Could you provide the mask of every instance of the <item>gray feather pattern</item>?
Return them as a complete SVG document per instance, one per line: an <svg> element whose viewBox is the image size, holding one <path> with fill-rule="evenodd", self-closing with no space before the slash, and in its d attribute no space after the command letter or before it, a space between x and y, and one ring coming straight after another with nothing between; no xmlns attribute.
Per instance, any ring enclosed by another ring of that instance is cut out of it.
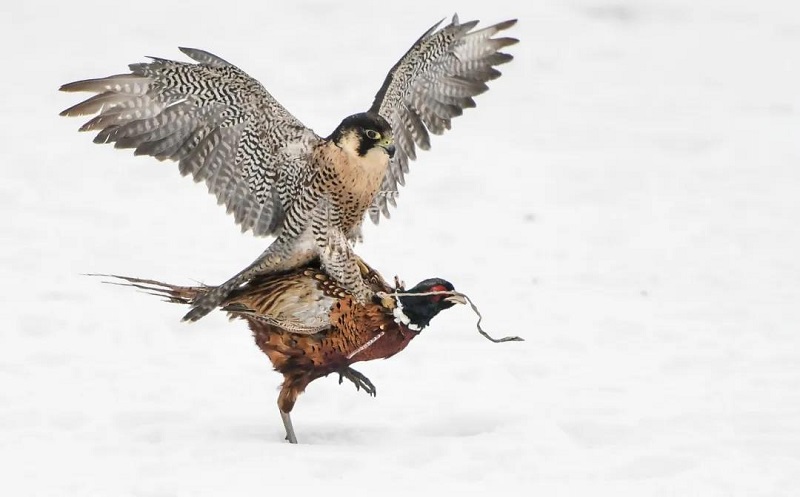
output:
<svg viewBox="0 0 800 497"><path fill-rule="evenodd" d="M221 58L203 50L183 47L179 47L179 50L197 62L213 67L224 67L232 65Z"/></svg>
<svg viewBox="0 0 800 497"><path fill-rule="evenodd" d="M182 52L198 63L187 63L152 57L151 62L130 64L131 73L74 82L62 86L62 91L89 91L97 94L65 111L61 115L97 115L79 129L83 131L99 131L94 141L98 143L113 143L118 148L133 148L135 155L149 155L161 160L177 160L180 174L193 176L196 182L204 181L209 190L241 226L243 231L250 230L257 236L273 234L282 224L282 217L309 168L304 154L285 155L279 152L288 146L308 150L321 139L286 110L254 79L223 59L203 50L180 48ZM282 169L294 174L278 174Z"/></svg>
<svg viewBox="0 0 800 497"><path fill-rule="evenodd" d="M278 234L289 206L311 174L308 162L309 151L322 140L281 106L258 82L224 59L203 50L181 47L181 51L197 63L186 63L150 56L150 62L130 64L130 73L74 82L61 87L66 92L88 91L97 94L62 112L62 115L97 115L81 127L81 131L99 131L94 141L134 149L134 153L177 162L180 173L203 182L244 231L252 230L255 235ZM417 159L416 149L429 150L431 134L441 134L451 128L451 120L475 105L474 97L488 90L487 83L502 74L494 67L509 62L513 57L498 50L518 42L515 38L493 37L517 23L514 19L476 30L478 21L460 23L456 15L450 23L441 27L443 20L430 27L391 70L371 107L392 124L397 150L381 185L382 195L377 195L368 214L376 224L382 215L389 218L388 204L394 206L398 185L404 185L410 161Z"/></svg>
<svg viewBox="0 0 800 497"><path fill-rule="evenodd" d="M451 119L461 115L464 109L475 107L474 97L488 90L487 82L497 78L502 74L494 67L512 61L513 56L498 51L519 41L513 38L492 38L498 33L512 27L517 20L510 20L473 31L479 21L460 23L456 14L450 23L440 29L441 21L427 31L391 70L374 100L371 111L377 112L392 124L397 150L383 181L381 190L395 192L398 186L405 183L404 174L408 172L408 161L416 159L416 146L426 151L431 146L429 133L440 135L451 128ZM372 221L377 223L382 215L389 218L388 204L395 205L395 195L378 195L368 212Z"/></svg>

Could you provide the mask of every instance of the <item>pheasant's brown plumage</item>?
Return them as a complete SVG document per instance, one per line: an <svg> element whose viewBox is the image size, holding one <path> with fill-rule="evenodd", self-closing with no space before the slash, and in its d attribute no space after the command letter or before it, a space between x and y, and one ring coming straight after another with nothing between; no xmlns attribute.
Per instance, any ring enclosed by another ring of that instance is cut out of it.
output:
<svg viewBox="0 0 800 497"><path fill-rule="evenodd" d="M462 301L458 296L429 295L417 296L413 294L434 291L447 292L453 290L452 284L440 279L430 279L405 292L410 296L392 297L382 302L362 304L329 276L315 263L281 274L259 276L234 291L220 306L232 318L245 319L252 331L257 345L269 358L275 369L285 377L278 398L278 405L286 425L288 440L296 442L289 415L298 397L313 380L335 373L353 382L359 388L374 396L376 388L365 376L350 367L355 362L391 357L404 349L438 312ZM190 305L209 291L209 286L182 287L151 280L116 276L128 284L163 297L172 302ZM357 258L364 283L377 292L391 293L400 290L392 287L375 271Z"/></svg>

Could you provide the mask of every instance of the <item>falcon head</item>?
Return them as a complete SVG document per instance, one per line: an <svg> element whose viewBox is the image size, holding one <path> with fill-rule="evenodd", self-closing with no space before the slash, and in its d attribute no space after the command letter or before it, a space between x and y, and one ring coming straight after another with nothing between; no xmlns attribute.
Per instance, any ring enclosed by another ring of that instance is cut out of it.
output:
<svg viewBox="0 0 800 497"><path fill-rule="evenodd" d="M432 292L453 292L455 287L449 282L439 278L431 278L423 281L402 293L419 294L398 296L397 305L393 311L396 321L406 326L413 331L420 331L441 311L452 307L456 304L466 304L466 300L460 295L435 294L427 295Z"/></svg>
<svg viewBox="0 0 800 497"><path fill-rule="evenodd" d="M391 126L384 118L377 114L368 112L352 115L344 119L328 138L341 148L360 157L364 157L372 150L384 152L388 155L390 159L394 156L395 149Z"/></svg>

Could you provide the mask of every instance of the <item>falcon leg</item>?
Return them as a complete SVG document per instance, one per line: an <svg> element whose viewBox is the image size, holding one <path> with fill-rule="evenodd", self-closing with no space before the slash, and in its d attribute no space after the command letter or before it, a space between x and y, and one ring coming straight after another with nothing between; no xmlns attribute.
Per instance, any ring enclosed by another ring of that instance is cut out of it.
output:
<svg viewBox="0 0 800 497"><path fill-rule="evenodd" d="M280 410L281 417L285 428L286 434L286 439L289 443L294 444L298 444L297 440L291 420L289 412L285 412L282 410Z"/></svg>
<svg viewBox="0 0 800 497"><path fill-rule="evenodd" d="M209 288L208 292L195 300L192 304L192 308L181 320L186 321L196 321L203 317L217 307L237 288L248 280L260 274L284 271L303 265L315 257L315 247L309 243L304 243L300 240L285 240L278 237L253 263L219 286Z"/></svg>
<svg viewBox="0 0 800 497"><path fill-rule="evenodd" d="M338 371L339 377L339 384L342 384L344 377L355 384L357 390L363 389L370 396L376 396L376 388L372 382L364 375L353 368L347 367L346 369Z"/></svg>
<svg viewBox="0 0 800 497"><path fill-rule="evenodd" d="M328 274L348 291L362 304L370 301L375 294L364 281L358 257L353 252L348 240L342 231L334 228L327 230L323 233L314 233L321 250L320 258L323 269Z"/></svg>
<svg viewBox="0 0 800 497"><path fill-rule="evenodd" d="M242 272L220 285L215 287L211 287L208 292L197 299L192 304L192 308L182 319L182 321L197 321L206 315L221 304L230 293L245 281Z"/></svg>

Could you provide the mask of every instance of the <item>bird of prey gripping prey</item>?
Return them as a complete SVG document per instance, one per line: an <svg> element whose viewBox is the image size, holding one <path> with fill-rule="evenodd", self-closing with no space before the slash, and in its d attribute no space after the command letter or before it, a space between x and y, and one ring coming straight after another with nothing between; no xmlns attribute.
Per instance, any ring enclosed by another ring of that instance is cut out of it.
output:
<svg viewBox="0 0 800 497"><path fill-rule="evenodd" d="M216 307L230 292L255 275L293 269L319 257L325 272L364 303L376 295L362 280L351 245L359 236L361 223L367 211L375 224L381 216L389 217L388 203L396 206L393 192L403 183L409 160L415 160L417 147L426 151L430 145L429 133L440 134L451 127L451 119L476 104L472 98L488 89L487 82L501 76L495 67L511 60L513 56L499 51L519 40L494 35L515 25L514 19L476 30L477 21L461 23L455 15L450 24L439 29L441 21L426 31L390 71L368 111L346 117L325 139L304 125L271 96L259 82L225 60L202 50L181 48L196 64L155 58L150 62L130 65L130 73L63 84L61 91L89 91L97 94L61 113L66 116L98 114L79 129L98 132L95 143L114 143L116 148L133 148L135 154L178 161L180 173L204 182L244 231L250 230L257 236L275 235L275 239L253 263L197 300L183 320L198 320Z"/></svg>

